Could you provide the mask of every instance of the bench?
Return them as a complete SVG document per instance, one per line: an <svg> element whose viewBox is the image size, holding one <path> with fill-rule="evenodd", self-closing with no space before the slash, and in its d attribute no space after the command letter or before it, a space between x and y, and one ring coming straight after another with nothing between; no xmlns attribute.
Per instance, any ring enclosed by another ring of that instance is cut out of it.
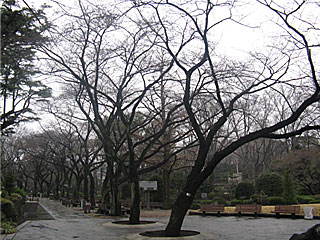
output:
<svg viewBox="0 0 320 240"><path fill-rule="evenodd" d="M162 209L163 207L163 203L161 202L150 202L150 207L153 208L158 208Z"/></svg>
<svg viewBox="0 0 320 240"><path fill-rule="evenodd" d="M81 205L81 203L79 201L75 200L71 200L71 203L73 207L80 207Z"/></svg>
<svg viewBox="0 0 320 240"><path fill-rule="evenodd" d="M296 214L299 214L300 212L300 206L284 205L276 205L274 211L271 212L276 214L276 217L280 217L280 214L283 213L292 214L290 215L294 218Z"/></svg>
<svg viewBox="0 0 320 240"><path fill-rule="evenodd" d="M256 217L257 215L257 214L261 213L261 205L251 204L237 204L236 207L236 211L240 217L242 213L254 213Z"/></svg>
<svg viewBox="0 0 320 240"><path fill-rule="evenodd" d="M200 204L200 210L204 216L206 213L207 212L216 212L220 217L221 212L224 212L224 205L220 205L208 204Z"/></svg>
<svg viewBox="0 0 320 240"><path fill-rule="evenodd" d="M131 200L130 199L126 199L126 200L121 199L119 200L122 207L126 208L130 208Z"/></svg>
<svg viewBox="0 0 320 240"><path fill-rule="evenodd" d="M87 203L83 205L84 214L85 213L90 213L91 204L89 203Z"/></svg>
<svg viewBox="0 0 320 240"><path fill-rule="evenodd" d="M97 213L102 214L108 214L109 212L109 206L108 208L107 204L104 204L100 203L99 202L98 207Z"/></svg>
<svg viewBox="0 0 320 240"><path fill-rule="evenodd" d="M149 208L150 206L151 210L153 208L161 208L163 207L163 203L161 202L150 202ZM146 209L148 204L146 201L142 200L140 204L141 209Z"/></svg>
<svg viewBox="0 0 320 240"><path fill-rule="evenodd" d="M63 205L65 205L67 207L71 207L72 203L72 200L71 200L64 198L62 200L61 198L62 204Z"/></svg>

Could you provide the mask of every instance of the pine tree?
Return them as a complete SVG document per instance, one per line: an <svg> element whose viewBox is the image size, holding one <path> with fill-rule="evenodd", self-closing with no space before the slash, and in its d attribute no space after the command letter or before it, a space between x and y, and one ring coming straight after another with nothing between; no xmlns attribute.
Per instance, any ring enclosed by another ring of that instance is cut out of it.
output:
<svg viewBox="0 0 320 240"><path fill-rule="evenodd" d="M15 0L5 0L1 7L1 99L2 103L1 122L1 133L3 134L12 131L13 127L20 122L34 119L34 117L25 113L32 113L32 101L43 101L51 95L51 89L44 85L39 81L33 79L37 72L34 67L34 61L36 54L36 48L46 42L46 38L43 35L44 31L48 29L50 25L47 21L44 15L43 8L39 10L32 9L27 6L21 8Z"/></svg>
<svg viewBox="0 0 320 240"><path fill-rule="evenodd" d="M283 189L283 193L282 195L285 203L287 204L291 204L296 203L296 195L293 180L292 175L288 172L290 171L285 171L283 178L283 184L282 182Z"/></svg>

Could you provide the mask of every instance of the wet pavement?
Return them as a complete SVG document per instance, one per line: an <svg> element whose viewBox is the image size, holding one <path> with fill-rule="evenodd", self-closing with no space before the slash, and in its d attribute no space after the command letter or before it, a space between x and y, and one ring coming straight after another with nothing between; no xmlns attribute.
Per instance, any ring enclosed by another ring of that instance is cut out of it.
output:
<svg viewBox="0 0 320 240"><path fill-rule="evenodd" d="M139 233L147 231L160 230L164 229L168 221L168 217L154 217L142 218L141 220L156 221L154 224L128 226L126 225L113 224L112 222L118 220L127 220L127 218L115 217L99 218L90 216L81 212L62 206L60 202L46 199L41 199L40 203L50 214L56 220L49 220L27 221L18 227L18 231L14 234L1 236L1 239L28 240L34 239L49 240L72 240L76 239L83 240L125 240L164 239L164 238L151 238L139 236ZM244 217L222 217L193 215L191 216L186 216L182 229L199 231L201 234L194 237L176 238L165 238L167 239L195 239L218 240L236 240L240 239L247 240L287 240L295 233L305 232L308 228L320 222L317 220L264 218Z"/></svg>

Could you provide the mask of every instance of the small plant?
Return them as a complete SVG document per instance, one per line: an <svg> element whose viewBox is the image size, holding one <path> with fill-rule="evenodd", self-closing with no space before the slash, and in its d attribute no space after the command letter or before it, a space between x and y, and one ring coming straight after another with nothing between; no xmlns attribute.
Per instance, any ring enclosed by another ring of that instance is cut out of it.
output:
<svg viewBox="0 0 320 240"><path fill-rule="evenodd" d="M11 234L16 232L16 224L14 222L10 221L2 221L1 224L1 234Z"/></svg>

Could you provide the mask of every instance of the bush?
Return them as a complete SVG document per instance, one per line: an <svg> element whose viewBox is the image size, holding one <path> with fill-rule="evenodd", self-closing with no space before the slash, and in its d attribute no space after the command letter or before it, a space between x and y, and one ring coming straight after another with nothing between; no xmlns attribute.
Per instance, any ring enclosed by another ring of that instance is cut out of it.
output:
<svg viewBox="0 0 320 240"><path fill-rule="evenodd" d="M20 194L16 193L12 193L11 195L6 197L6 199L11 200L9 201L15 202L22 201L22 196Z"/></svg>
<svg viewBox="0 0 320 240"><path fill-rule="evenodd" d="M240 199L242 198L247 199L251 198L249 197L254 194L255 190L254 185L248 182L242 182L238 184L235 190L236 199Z"/></svg>
<svg viewBox="0 0 320 240"><path fill-rule="evenodd" d="M212 202L212 200L200 200L200 203L203 204L211 204Z"/></svg>
<svg viewBox="0 0 320 240"><path fill-rule="evenodd" d="M243 204L252 204L255 202L251 199L245 199L247 200L243 200L242 203Z"/></svg>
<svg viewBox="0 0 320 240"><path fill-rule="evenodd" d="M6 198L8 196L8 192L6 191L2 191L1 196L2 198Z"/></svg>
<svg viewBox="0 0 320 240"><path fill-rule="evenodd" d="M1 221L1 234L11 234L16 232L16 224L14 222L10 221Z"/></svg>
<svg viewBox="0 0 320 240"><path fill-rule="evenodd" d="M213 199L215 197L215 193L214 192L210 192L209 194L208 192L208 197L209 199Z"/></svg>
<svg viewBox="0 0 320 240"><path fill-rule="evenodd" d="M238 204L242 204L244 202L241 200L235 199L230 201L230 205L232 205L233 206Z"/></svg>
<svg viewBox="0 0 320 240"><path fill-rule="evenodd" d="M223 205L225 205L227 202L224 198L220 197L216 197L212 198L212 203Z"/></svg>
<svg viewBox="0 0 320 240"><path fill-rule="evenodd" d="M22 198L26 199L26 194L24 190L19 188L17 188L15 192L20 195L22 196Z"/></svg>
<svg viewBox="0 0 320 240"><path fill-rule="evenodd" d="M6 219L14 221L16 220L16 212L14 207L14 203L11 201L5 198L1 198L1 212L5 215L5 219Z"/></svg>
<svg viewBox="0 0 320 240"><path fill-rule="evenodd" d="M297 199L298 203L303 204L308 204L313 202L317 200L313 197L315 196L303 195L299 195L301 196L297 196Z"/></svg>
<svg viewBox="0 0 320 240"><path fill-rule="evenodd" d="M268 205L283 205L284 203L284 201L282 197L273 196L271 197L267 197L266 201Z"/></svg>
<svg viewBox="0 0 320 240"><path fill-rule="evenodd" d="M267 200L267 196L263 193L265 192L260 192L260 194L256 194L252 195L250 199L251 199L253 203L260 204L266 204Z"/></svg>
<svg viewBox="0 0 320 240"><path fill-rule="evenodd" d="M272 173L263 173L257 178L256 185L257 192L261 192L262 191L268 196L281 196L282 194L282 178L279 174L270 172Z"/></svg>
<svg viewBox="0 0 320 240"><path fill-rule="evenodd" d="M316 194L318 195L314 195L315 200L320 200L320 194Z"/></svg>
<svg viewBox="0 0 320 240"><path fill-rule="evenodd" d="M23 207L25 200L20 194L16 193L12 193L10 197L9 195L6 199L7 199L13 202L16 214L19 216L22 216L23 214Z"/></svg>

